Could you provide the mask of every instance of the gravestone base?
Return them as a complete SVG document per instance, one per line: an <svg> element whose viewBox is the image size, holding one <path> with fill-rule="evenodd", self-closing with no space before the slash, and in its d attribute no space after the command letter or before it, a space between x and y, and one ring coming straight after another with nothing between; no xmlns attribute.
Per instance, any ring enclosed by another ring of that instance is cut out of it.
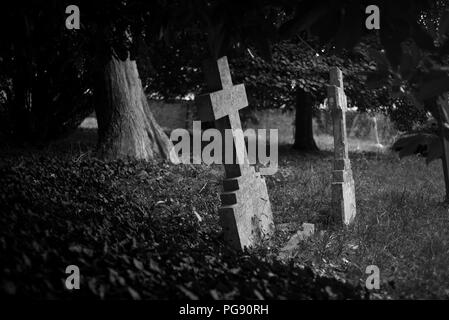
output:
<svg viewBox="0 0 449 320"><path fill-rule="evenodd" d="M354 188L354 182L352 174L352 170L350 169L336 170L333 171L333 180L331 188L332 196L332 209L336 218L340 217L345 225L348 225L352 223L355 217L356 213L356 204Z"/></svg>
<svg viewBox="0 0 449 320"><path fill-rule="evenodd" d="M297 231L293 236L292 235L286 245L283 246L280 250L279 256L281 259L285 259L291 257L292 257L292 253L297 249L300 243L301 242L306 240L315 234L315 225L310 223L303 223L302 226L302 230Z"/></svg>
<svg viewBox="0 0 449 320"><path fill-rule="evenodd" d="M262 241L270 238L274 233L274 226L270 202L268 198L268 192L264 178L251 167L246 173L239 177L224 179L223 184L224 192L220 195L222 206L219 210L220 220L224 233L224 237L226 242L236 249L242 250L246 247L250 247Z"/></svg>

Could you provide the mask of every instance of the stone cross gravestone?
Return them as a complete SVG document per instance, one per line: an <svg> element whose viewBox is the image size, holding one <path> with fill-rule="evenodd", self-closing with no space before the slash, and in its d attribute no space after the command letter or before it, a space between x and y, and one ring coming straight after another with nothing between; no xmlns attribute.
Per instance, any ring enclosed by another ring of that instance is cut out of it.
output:
<svg viewBox="0 0 449 320"><path fill-rule="evenodd" d="M449 141L445 138L444 129L444 123L449 123L449 98L448 94L444 94L437 100L438 104L439 112L439 116L438 123L440 131L440 135L442 146L443 155L442 156L442 162L445 182L446 192L446 201L449 201Z"/></svg>
<svg viewBox="0 0 449 320"><path fill-rule="evenodd" d="M348 145L346 127L346 118L347 102L343 87L343 79L341 70L334 66L330 71L330 84L327 88L328 98L328 104L332 113L333 123L334 147L334 161L332 191L332 209L334 214L342 217L342 222L346 225L350 224L353 220L356 214L356 208L354 182L350 162L348 155Z"/></svg>
<svg viewBox="0 0 449 320"><path fill-rule="evenodd" d="M203 121L215 121L215 126L225 138L225 129L231 129L233 138L233 158L230 164L223 161L225 169L225 178L223 182L223 191L220 196L222 205L219 211L220 221L224 231L225 240L238 250L250 247L264 239L269 238L274 231L274 227L270 202L265 181L249 162L240 120L239 110L246 107L248 103L244 85L233 85L227 59L225 56L217 60L206 61L203 66L206 83L210 94L199 95L196 99L199 117ZM223 148L223 158L227 156Z"/></svg>

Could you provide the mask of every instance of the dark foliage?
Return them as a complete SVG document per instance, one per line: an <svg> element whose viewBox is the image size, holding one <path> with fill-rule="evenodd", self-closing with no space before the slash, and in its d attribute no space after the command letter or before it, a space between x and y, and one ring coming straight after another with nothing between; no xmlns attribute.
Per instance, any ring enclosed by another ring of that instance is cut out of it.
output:
<svg viewBox="0 0 449 320"><path fill-rule="evenodd" d="M84 47L79 44L79 34L65 29L64 21L65 17L65 6L63 2L47 1L36 1L27 3L19 2L8 2L4 7L0 15L0 32L2 39L0 46L0 94L2 98L0 102L0 122L8 124L0 127L2 135L16 142L38 143L59 137L71 131L78 126L81 122L93 109L90 92L92 76L87 69L89 61L87 52L80 52Z"/></svg>
<svg viewBox="0 0 449 320"><path fill-rule="evenodd" d="M0 222L2 226L0 233L0 294L37 298L128 298L191 299L246 298L301 299L362 298L361 290L335 280L316 276L310 269L278 261L261 249L239 254L226 248L222 242L216 212L219 201L217 197L218 179L211 174L211 170L195 166L170 166L165 163L150 163L121 161L104 162L89 157L57 158L50 154L38 155L10 154L2 158L0 165ZM65 289L65 268L72 264L79 266L81 274L81 289L74 292Z"/></svg>

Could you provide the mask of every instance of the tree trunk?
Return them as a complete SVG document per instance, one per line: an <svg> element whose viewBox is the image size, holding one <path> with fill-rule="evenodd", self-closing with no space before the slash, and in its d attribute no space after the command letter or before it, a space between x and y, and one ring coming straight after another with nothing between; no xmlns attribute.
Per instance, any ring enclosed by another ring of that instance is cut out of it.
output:
<svg viewBox="0 0 449 320"><path fill-rule="evenodd" d="M122 61L112 54L108 62L99 68L100 72L96 90L96 112L98 124L98 151L100 156L104 158L124 158L129 157L137 159L149 160L158 157L168 159L173 149L172 143L155 120L151 111L139 77L136 61L128 59Z"/></svg>
<svg viewBox="0 0 449 320"><path fill-rule="evenodd" d="M313 103L311 98L305 91L299 90L297 94L296 104L295 125L295 140L293 145L293 149L310 152L319 151L314 139L313 134Z"/></svg>
<svg viewBox="0 0 449 320"><path fill-rule="evenodd" d="M10 112L12 121L13 139L18 143L22 143L27 142L34 137L33 122L31 116L32 108L34 103L32 94L33 76L32 50L31 41L31 33L28 18L26 14L22 12L23 21L19 19L17 27L15 26L18 30L19 34L15 39L14 47L15 59L15 71L13 77L13 100Z"/></svg>

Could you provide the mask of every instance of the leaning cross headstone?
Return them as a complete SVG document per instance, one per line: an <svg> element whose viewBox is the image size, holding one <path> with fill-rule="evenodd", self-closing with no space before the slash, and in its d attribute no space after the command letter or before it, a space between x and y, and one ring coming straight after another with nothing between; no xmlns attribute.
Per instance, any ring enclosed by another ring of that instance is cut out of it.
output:
<svg viewBox="0 0 449 320"><path fill-rule="evenodd" d="M437 100L438 104L439 117L438 122L440 132L440 136L442 143L442 149L443 153L442 158L442 162L444 175L446 190L446 201L449 201L449 141L445 137L444 130L445 132L444 124L449 122L449 103L448 98L449 98L448 94L444 94Z"/></svg>
<svg viewBox="0 0 449 320"><path fill-rule="evenodd" d="M347 225L352 222L356 214L356 208L354 182L350 162L348 155L348 145L346 127L346 118L347 102L343 87L343 81L342 72L336 66L330 69L330 84L327 88L328 98L328 103L331 110L333 121L334 149L334 163L332 189L332 207L334 214L342 217L343 223Z"/></svg>
<svg viewBox="0 0 449 320"><path fill-rule="evenodd" d="M246 107L248 103L245 89L243 84L233 85L226 56L216 60L205 61L203 68L208 89L212 93L197 96L199 118L203 121L215 121L215 125L224 138L226 129L232 129L233 145L235 158L229 164L224 161L225 173L223 184L224 192L220 195L222 205L219 211L220 221L224 231L225 240L238 250L250 247L271 236L274 230L271 208L265 181L249 162L243 134L240 120L239 110ZM223 159L226 156L223 151Z"/></svg>

